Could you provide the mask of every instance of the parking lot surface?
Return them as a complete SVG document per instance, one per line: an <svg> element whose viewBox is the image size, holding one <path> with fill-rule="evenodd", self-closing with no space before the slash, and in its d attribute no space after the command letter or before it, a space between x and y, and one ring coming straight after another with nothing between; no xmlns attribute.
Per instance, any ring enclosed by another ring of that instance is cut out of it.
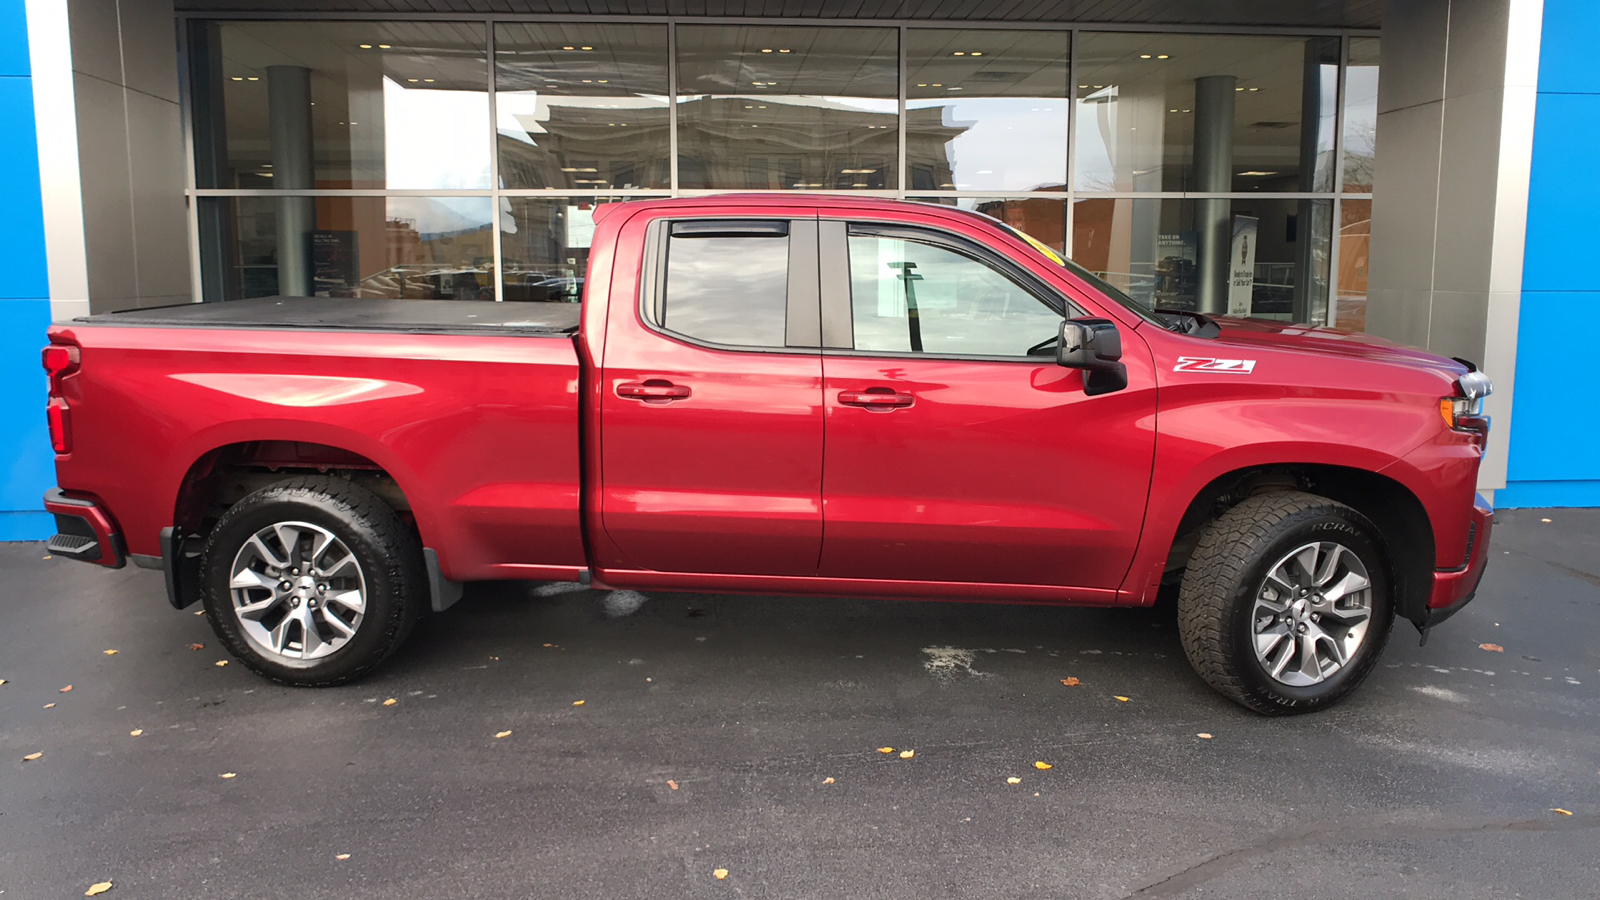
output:
<svg viewBox="0 0 1600 900"><path fill-rule="evenodd" d="M167 606L159 573L46 560L39 545L0 545L0 852L2 899L81 896L94 883L112 881L111 897L923 898L1386 897L1429 898L1600 897L1600 510L1502 512L1479 599L1419 647L1414 627L1400 622L1376 674L1347 703L1318 715L1268 720L1231 705L1192 675L1167 616L1146 611L672 594L632 595L518 584L474 585L457 608L423 621L406 648L365 682L322 691L277 687L227 659L203 617Z"/></svg>

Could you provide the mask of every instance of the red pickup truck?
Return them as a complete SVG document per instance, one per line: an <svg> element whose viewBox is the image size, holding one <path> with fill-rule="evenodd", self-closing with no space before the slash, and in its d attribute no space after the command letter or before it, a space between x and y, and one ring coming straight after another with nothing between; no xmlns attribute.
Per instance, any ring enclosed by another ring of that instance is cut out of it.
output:
<svg viewBox="0 0 1600 900"><path fill-rule="evenodd" d="M835 197L765 195L627 202L599 208L581 304L274 298L97 315L52 328L44 355L59 486L45 500L59 524L51 552L104 565L162 568L174 607L202 602L219 637L244 665L288 685L332 685L364 675L396 649L423 612L447 608L466 582L493 579L568 580L609 588L890 597L1112 606L1151 606L1165 585L1176 593L1182 643L1199 674L1224 695L1264 714L1317 710L1344 696L1371 671L1398 614L1426 631L1471 599L1484 569L1492 512L1473 487L1489 424L1481 409L1490 382L1469 364L1334 330L1147 309L1026 235L985 216L934 205Z"/></svg>

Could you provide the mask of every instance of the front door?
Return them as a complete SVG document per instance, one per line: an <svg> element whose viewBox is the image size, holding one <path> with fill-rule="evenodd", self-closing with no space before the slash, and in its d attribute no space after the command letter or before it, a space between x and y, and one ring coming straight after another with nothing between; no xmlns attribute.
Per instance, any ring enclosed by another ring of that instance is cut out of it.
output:
<svg viewBox="0 0 1600 900"><path fill-rule="evenodd" d="M1118 587L1130 563L1142 523L1154 449L1155 387L1143 344L1123 329L1131 385L1122 391L1087 397L1082 372L1055 366L1053 342L1064 314L1078 315L1059 293L972 242L936 231L822 222L823 270L848 271L848 306L824 297L824 331L834 349L823 351L826 432L822 576L939 582L1030 584L1110 589Z"/></svg>
<svg viewBox="0 0 1600 900"><path fill-rule="evenodd" d="M601 378L601 503L604 532L624 558L617 567L680 573L815 575L821 544L822 419L815 219L760 218L731 220L697 219L651 222L644 264L642 303L613 298Z"/></svg>

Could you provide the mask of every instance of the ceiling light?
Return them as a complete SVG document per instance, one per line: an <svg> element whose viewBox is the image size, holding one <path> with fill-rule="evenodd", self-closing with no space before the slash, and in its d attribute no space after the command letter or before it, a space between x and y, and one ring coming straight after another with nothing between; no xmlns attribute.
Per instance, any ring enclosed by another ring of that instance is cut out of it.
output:
<svg viewBox="0 0 1600 900"><path fill-rule="evenodd" d="M588 79L584 79L583 78L582 83L592 83L592 80Z"/></svg>
<svg viewBox="0 0 1600 900"><path fill-rule="evenodd" d="M964 89L959 86L954 86L948 89L954 91L959 91Z"/></svg>
<svg viewBox="0 0 1600 900"><path fill-rule="evenodd" d="M1252 87L1247 89L1251 92L1258 92L1262 89L1258 87Z"/></svg>
<svg viewBox="0 0 1600 900"><path fill-rule="evenodd" d="M570 51L575 49L575 47L570 45L566 45L561 48L566 51Z"/></svg>
<svg viewBox="0 0 1600 900"><path fill-rule="evenodd" d="M598 83L604 84L608 83L608 80L604 79L599 79Z"/></svg>
<svg viewBox="0 0 1600 900"><path fill-rule="evenodd" d="M424 83L434 83L436 79L432 78L423 78Z"/></svg>
<svg viewBox="0 0 1600 900"><path fill-rule="evenodd" d="M1151 54L1141 54L1140 57L1142 59L1149 59L1153 58Z"/></svg>
<svg viewBox="0 0 1600 900"><path fill-rule="evenodd" d="M233 76L232 79L234 81L243 81L245 80L243 76Z"/></svg>
<svg viewBox="0 0 1600 900"><path fill-rule="evenodd" d="M1081 84L1077 86L1081 89L1088 89L1089 85L1085 84Z"/></svg>
<svg viewBox="0 0 1600 900"><path fill-rule="evenodd" d="M1236 92L1242 92L1246 89L1242 87L1237 87L1235 88Z"/></svg>
<svg viewBox="0 0 1600 900"><path fill-rule="evenodd" d="M753 105L745 105L744 108L748 110L749 109L754 109Z"/></svg>
<svg viewBox="0 0 1600 900"><path fill-rule="evenodd" d="M1161 60L1165 60L1170 59L1170 55L1166 54L1159 54L1156 58Z"/></svg>
<svg viewBox="0 0 1600 900"><path fill-rule="evenodd" d="M852 183L852 187L857 188L866 188L870 186L866 183L860 182Z"/></svg>
<svg viewBox="0 0 1600 900"><path fill-rule="evenodd" d="M871 174L877 171L875 168L857 168L855 169L842 169L840 174Z"/></svg>
<svg viewBox="0 0 1600 900"><path fill-rule="evenodd" d="M272 168L272 164L268 163L264 164L262 164L262 168Z"/></svg>
<svg viewBox="0 0 1600 900"><path fill-rule="evenodd" d="M274 177L272 172L259 172L255 173L260 177L270 178Z"/></svg>
<svg viewBox="0 0 1600 900"><path fill-rule="evenodd" d="M788 53L792 52L791 49L785 48L781 48L777 51L780 53Z"/></svg>
<svg viewBox="0 0 1600 900"><path fill-rule="evenodd" d="M770 48L764 48L760 51L763 53L771 53L774 51Z"/></svg>
<svg viewBox="0 0 1600 900"><path fill-rule="evenodd" d="M358 126L359 124L358 122L352 121L350 123L351 126Z"/></svg>
<svg viewBox="0 0 1600 900"><path fill-rule="evenodd" d="M769 108L765 105L760 105L759 108L762 109L766 109Z"/></svg>
<svg viewBox="0 0 1600 900"><path fill-rule="evenodd" d="M1276 175L1278 173L1274 171L1245 171L1239 173L1240 176L1245 177L1260 177Z"/></svg>
<svg viewBox="0 0 1600 900"><path fill-rule="evenodd" d="M975 57L984 55L983 53L978 51L973 51L970 55Z"/></svg>
<svg viewBox="0 0 1600 900"><path fill-rule="evenodd" d="M364 43L358 45L360 49L372 49L373 45L368 43Z"/></svg>
<svg viewBox="0 0 1600 900"><path fill-rule="evenodd" d="M585 45L579 48L584 51L592 51L594 47Z"/></svg>
<svg viewBox="0 0 1600 900"><path fill-rule="evenodd" d="M928 87L928 83L919 83L915 86L920 87Z"/></svg>
<svg viewBox="0 0 1600 900"><path fill-rule="evenodd" d="M943 87L942 83L933 83L931 86L935 88L938 88Z"/></svg>
<svg viewBox="0 0 1600 900"><path fill-rule="evenodd" d="M408 78L407 81L409 83L417 83L421 79L415 78Z"/></svg>
<svg viewBox="0 0 1600 900"><path fill-rule="evenodd" d="M379 49L392 49L391 44L381 44L377 45Z"/></svg>
<svg viewBox="0 0 1600 900"><path fill-rule="evenodd" d="M1169 109L1169 113L1174 113L1174 114L1179 112L1179 110L1175 108L1171 109Z"/></svg>
<svg viewBox="0 0 1600 900"><path fill-rule="evenodd" d="M259 81L259 77L255 76L250 76L245 79L252 82Z"/></svg>
<svg viewBox="0 0 1600 900"><path fill-rule="evenodd" d="M964 56L966 52L962 51L956 51L952 53L955 56Z"/></svg>
<svg viewBox="0 0 1600 900"><path fill-rule="evenodd" d="M572 173L597 173L597 168L591 167L562 167L561 171Z"/></svg>
<svg viewBox="0 0 1600 900"><path fill-rule="evenodd" d="M1182 112L1185 113L1190 113L1193 111L1190 109L1183 109Z"/></svg>

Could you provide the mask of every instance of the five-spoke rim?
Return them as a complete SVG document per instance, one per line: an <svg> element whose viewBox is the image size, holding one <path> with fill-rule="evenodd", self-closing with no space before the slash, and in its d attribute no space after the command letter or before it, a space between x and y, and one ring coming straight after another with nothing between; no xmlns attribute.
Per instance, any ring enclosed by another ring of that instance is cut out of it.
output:
<svg viewBox="0 0 1600 900"><path fill-rule="evenodd" d="M303 522L279 522L262 529L245 541L236 555L231 569L230 584L233 610L246 636L261 652L279 659L300 662L323 658L341 649L357 632L365 613L366 589L361 566L345 543L325 528Z"/></svg>
<svg viewBox="0 0 1600 900"><path fill-rule="evenodd" d="M1357 553L1336 542L1316 542L1303 545L1283 557L1272 567L1256 593L1252 613L1252 636L1257 659L1271 678L1285 685L1303 687L1321 683L1347 665L1363 644L1372 615L1372 587L1368 571Z"/></svg>

